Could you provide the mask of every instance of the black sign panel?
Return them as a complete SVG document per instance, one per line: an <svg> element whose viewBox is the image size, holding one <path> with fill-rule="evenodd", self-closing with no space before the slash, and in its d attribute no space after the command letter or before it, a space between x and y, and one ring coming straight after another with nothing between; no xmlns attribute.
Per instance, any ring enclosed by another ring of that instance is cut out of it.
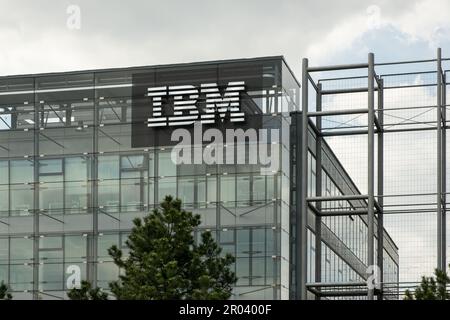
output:
<svg viewBox="0 0 450 320"><path fill-rule="evenodd" d="M267 62L253 61L218 64L196 65L156 69L146 72L133 74L132 107L132 147L137 148L163 146L171 146L178 142L171 142L171 136L174 130L178 128L186 129L193 134L194 122L201 122L205 129L213 127L220 130L235 129L262 128L262 112L259 104L263 98L261 94L263 88L271 88L275 83L275 76L267 76Z"/></svg>

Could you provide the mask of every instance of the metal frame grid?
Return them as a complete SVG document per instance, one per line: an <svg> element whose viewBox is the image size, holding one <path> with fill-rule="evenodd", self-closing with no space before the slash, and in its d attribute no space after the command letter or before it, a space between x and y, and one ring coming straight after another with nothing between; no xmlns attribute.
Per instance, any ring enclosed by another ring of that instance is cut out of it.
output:
<svg viewBox="0 0 450 320"><path fill-rule="evenodd" d="M404 289L414 287L418 283L393 283L383 282L383 251L375 248L383 248L384 220L386 214L415 213L432 212L436 214L436 257L436 268L445 270L447 261L446 256L446 213L447 209L446 162L446 132L448 128L446 113L446 71L442 65L450 59L443 58L439 47L435 59L376 63L374 54L369 52L367 63L316 67L310 67L305 57L302 62L302 130L298 133L301 138L301 167L298 177L301 188L297 213L300 218L297 227L299 235L296 252L301 265L298 269L297 291L299 299L306 299L308 290L318 298L330 297L366 296L370 300L387 298L394 290L401 294ZM379 269L380 290L374 289L366 283L324 283L321 274L321 232L322 216L355 215L366 215L368 228L367 243L367 266L377 265ZM386 187L384 165L386 153L385 142L385 134L395 135L407 132L422 132L429 130L436 131L436 193L385 194ZM362 152L367 154L366 164L362 165L367 185L367 193L360 195L327 196L322 194L321 178L322 146L324 139L340 136L367 136L367 150ZM424 106L409 105L385 109L385 93L392 89L427 89L436 87L436 99L435 104ZM314 212L316 223L316 252L315 283L307 283L307 253L306 242L307 214L309 210ZM315 197L308 197L308 160L308 124L315 123L314 130L316 134L316 170L317 180ZM348 107L323 110L323 98L329 95L339 96L357 94L367 94L367 107ZM357 201L364 206L352 210L333 212L323 208L324 202L338 200ZM434 80L428 83L420 82L416 83L389 85L389 78L400 77L416 74L428 75ZM350 120L343 122L335 122L334 126L324 127L324 118L353 116ZM419 116L431 110L436 110L436 120L415 120ZM415 110L416 116L406 118L392 115L391 113ZM377 70L408 68L408 72L387 73L383 74ZM395 205L389 205L388 200L406 198L405 202ZM329 89L322 86L331 81L338 84L335 88ZM426 202L423 197L435 197L435 203ZM316 96L315 101L310 100L310 87ZM333 77L322 78L322 74L334 73ZM352 121L366 116L367 122ZM436 65L432 70L426 69L429 64ZM387 116L394 118L394 122L385 120ZM352 76L341 76L349 71ZM360 82L368 83L361 87ZM363 74L354 74L363 70ZM310 109L315 103L315 110Z"/></svg>

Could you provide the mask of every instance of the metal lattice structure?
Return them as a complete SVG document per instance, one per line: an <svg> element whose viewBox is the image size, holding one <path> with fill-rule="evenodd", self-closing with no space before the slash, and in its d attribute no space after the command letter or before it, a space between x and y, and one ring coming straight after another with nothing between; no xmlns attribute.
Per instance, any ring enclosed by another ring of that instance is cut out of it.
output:
<svg viewBox="0 0 450 320"><path fill-rule="evenodd" d="M447 88L445 63L450 60L442 57L440 48L435 59L378 63L373 53L369 53L367 63L318 67L310 67L307 59L303 59L302 78L302 144L301 191L298 212L312 211L316 220L316 252L315 261L307 262L306 233L307 225L306 214L302 214L297 229L300 235L296 253L302 262L297 287L300 299L306 299L308 291L318 297L341 297L358 296L377 299L401 296L405 289L415 287L424 273L432 273L432 266L442 270L447 269L447 184L447 144L446 133L449 126L448 119ZM323 220L344 215L357 215L366 217L368 229L367 240L367 266L378 266L379 272L380 290L370 287L365 283L328 283L322 278L321 228ZM308 153L308 125L313 124L316 135L316 168L321 168L323 144L326 140L362 191L360 195L342 195L337 197L323 194L321 170L316 171L315 197L308 196L308 163L306 158ZM383 278L383 268L384 250L376 250L383 247L385 229L399 247L400 282L396 283ZM332 210L326 203L340 200L350 202L359 201L359 206L344 210ZM307 263L315 263L315 283L307 282ZM342 143L346 138L350 143Z"/></svg>

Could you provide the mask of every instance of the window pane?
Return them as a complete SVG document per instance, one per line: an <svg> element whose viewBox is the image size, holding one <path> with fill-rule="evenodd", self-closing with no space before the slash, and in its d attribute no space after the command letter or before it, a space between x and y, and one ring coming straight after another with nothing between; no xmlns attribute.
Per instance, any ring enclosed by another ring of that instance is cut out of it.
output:
<svg viewBox="0 0 450 320"><path fill-rule="evenodd" d="M27 185L11 185L11 210L13 210L12 215L28 215L30 214L29 210L33 209L33 190L31 186Z"/></svg>
<svg viewBox="0 0 450 320"><path fill-rule="evenodd" d="M64 275L63 264L44 264L39 266L39 290L63 290L63 279Z"/></svg>
<svg viewBox="0 0 450 320"><path fill-rule="evenodd" d="M110 262L105 262L103 263L99 263L97 266L97 272L98 286L104 288L108 288L108 283L112 281L117 280L119 274L119 270L117 266L114 263Z"/></svg>
<svg viewBox="0 0 450 320"><path fill-rule="evenodd" d="M144 156L142 155L136 155L130 156L132 155L128 156L125 156L121 157L121 168L124 169L144 169L145 167Z"/></svg>
<svg viewBox="0 0 450 320"><path fill-rule="evenodd" d="M118 179L119 177L119 157L117 156L101 156L98 160L98 175L100 179Z"/></svg>
<svg viewBox="0 0 450 320"><path fill-rule="evenodd" d="M248 285L249 283L249 270L250 272L249 258L237 258L236 261L236 275L238 279L237 284L238 285Z"/></svg>
<svg viewBox="0 0 450 320"><path fill-rule="evenodd" d="M110 180L100 181L98 185L99 200L99 206L103 206L108 211L118 211L119 204L119 200L117 196L119 193L119 179L115 180Z"/></svg>
<svg viewBox="0 0 450 320"><path fill-rule="evenodd" d="M11 161L11 183L22 183L33 182L33 164L31 161L25 160L13 160L15 161Z"/></svg>
<svg viewBox="0 0 450 320"><path fill-rule="evenodd" d="M8 265L4 264L5 265L0 264L0 282L3 281L5 283L9 283L8 274Z"/></svg>
<svg viewBox="0 0 450 320"><path fill-rule="evenodd" d="M66 236L65 239L65 261L82 261L86 259L86 247L87 237L84 237L80 235L81 236Z"/></svg>
<svg viewBox="0 0 450 320"><path fill-rule="evenodd" d="M99 237L98 240L98 253L99 257L106 258L110 258L109 254L108 253L108 249L113 245L115 245L119 246L119 235L117 234L106 234L104 235Z"/></svg>
<svg viewBox="0 0 450 320"><path fill-rule="evenodd" d="M33 274L32 266L28 265L10 265L10 285L13 290L21 291L26 290L32 290Z"/></svg>
<svg viewBox="0 0 450 320"><path fill-rule="evenodd" d="M11 262L19 263L23 263L28 262L33 258L33 242L31 239L21 238L11 238L10 241L11 248L10 250Z"/></svg>
<svg viewBox="0 0 450 320"><path fill-rule="evenodd" d="M253 200L256 201L261 201L266 199L265 188L266 190L265 183L265 177L261 176L255 176L253 179Z"/></svg>
<svg viewBox="0 0 450 320"><path fill-rule="evenodd" d="M42 174L62 174L62 160L60 159L53 159L49 160L40 160L39 163L39 173Z"/></svg>
<svg viewBox="0 0 450 320"><path fill-rule="evenodd" d="M98 172L99 179L98 188L99 206L103 206L108 211L117 211L119 206L119 200L117 196L119 193L119 156L105 156L103 157L99 157Z"/></svg>
<svg viewBox="0 0 450 320"><path fill-rule="evenodd" d="M10 162L10 179L12 184L11 187L11 210L17 211L12 214L17 215L28 215L30 209L33 209L33 191L31 185L26 185L26 183L33 182L33 167L31 161L23 160L15 160Z"/></svg>
<svg viewBox="0 0 450 320"><path fill-rule="evenodd" d="M250 178L247 176L237 176L236 180L237 184L236 188L237 192L236 191L237 197L238 205L243 205L245 206L249 204L250 196Z"/></svg>
<svg viewBox="0 0 450 320"><path fill-rule="evenodd" d="M42 249L62 249L62 240L61 236L54 237L52 236L50 237L44 237L40 238L39 244L39 248Z"/></svg>
<svg viewBox="0 0 450 320"><path fill-rule="evenodd" d="M235 194L236 190L235 185L235 177L233 176L222 176L220 182L221 180L221 198L222 202L230 202L230 205L234 204L235 200Z"/></svg>
<svg viewBox="0 0 450 320"><path fill-rule="evenodd" d="M4 239L0 239L0 264L7 263L9 258L8 256L9 250L9 239L5 238Z"/></svg>
<svg viewBox="0 0 450 320"><path fill-rule="evenodd" d="M175 177L171 177L169 178L163 178L159 179L158 202L162 201L166 195L172 195L172 196L176 195L176 179Z"/></svg>
<svg viewBox="0 0 450 320"><path fill-rule="evenodd" d="M88 160L85 159L81 157L74 157L72 158L66 158L65 161L65 181L86 181L90 175L89 176L88 167Z"/></svg>
<svg viewBox="0 0 450 320"><path fill-rule="evenodd" d="M250 242L249 238L250 234L250 230L244 230L237 230L237 256L248 256L250 252Z"/></svg>
<svg viewBox="0 0 450 320"><path fill-rule="evenodd" d="M194 203L194 178L180 178L178 184L178 193L177 197L181 199L183 205L190 205Z"/></svg>
<svg viewBox="0 0 450 320"><path fill-rule="evenodd" d="M9 174L8 161L0 161L0 216L4 215L8 215L9 205L9 185L8 187L9 181Z"/></svg>
<svg viewBox="0 0 450 320"><path fill-rule="evenodd" d="M255 229L253 230L252 247L252 252L254 256L264 256L265 254L265 229Z"/></svg>
<svg viewBox="0 0 450 320"><path fill-rule="evenodd" d="M139 210L144 203L147 203L147 186L144 179L145 175L141 172L122 172L121 183L121 205L124 211L130 211ZM143 176L135 178L136 173Z"/></svg>
<svg viewBox="0 0 450 320"><path fill-rule="evenodd" d="M261 257L262 258L253 258L252 261L252 285L264 285L265 283L265 258Z"/></svg>
<svg viewBox="0 0 450 320"><path fill-rule="evenodd" d="M167 151L163 151L165 152L159 152L158 155L159 172L159 176L176 176L176 166L174 162L172 161L171 156L171 152Z"/></svg>
<svg viewBox="0 0 450 320"><path fill-rule="evenodd" d="M40 202L39 204L41 209L45 209L49 211L49 213L57 213L64 208L63 192L64 192L63 188L62 175L57 178L62 182L48 182L55 180L55 176L40 176L41 184L39 190L39 194Z"/></svg>

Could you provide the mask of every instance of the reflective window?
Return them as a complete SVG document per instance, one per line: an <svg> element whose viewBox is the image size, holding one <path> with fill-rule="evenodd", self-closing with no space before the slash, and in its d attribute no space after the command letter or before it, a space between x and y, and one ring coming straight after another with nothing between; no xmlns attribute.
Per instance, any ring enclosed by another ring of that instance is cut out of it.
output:
<svg viewBox="0 0 450 320"><path fill-rule="evenodd" d="M118 198L120 185L119 182L119 156L103 156L98 159L99 163L98 168L98 175L99 179L98 188L99 206L104 206L106 210L111 211L116 211L119 209L120 199Z"/></svg>
<svg viewBox="0 0 450 320"><path fill-rule="evenodd" d="M39 190L40 208L47 210L51 214L61 212L64 208L64 202L63 171L63 163L62 159L53 159L49 160L39 160L39 172L40 186Z"/></svg>
<svg viewBox="0 0 450 320"><path fill-rule="evenodd" d="M180 198L183 204L190 206L194 203L194 178L192 177L183 177L178 180L178 190L177 197Z"/></svg>
<svg viewBox="0 0 450 320"><path fill-rule="evenodd" d="M6 216L8 215L9 205L9 168L8 161L0 161L0 216Z"/></svg>
<svg viewBox="0 0 450 320"><path fill-rule="evenodd" d="M86 260L87 256L87 237L80 235L78 236L66 236L64 245L65 249L64 253L66 262L72 261L75 262Z"/></svg>
<svg viewBox="0 0 450 320"><path fill-rule="evenodd" d="M90 176L88 169L88 163L89 159L80 157L65 158L65 166L64 177L65 183L64 187L65 193L65 203L66 213L72 212L77 213L81 210L88 207L88 195L90 192L90 185L87 181Z"/></svg>
<svg viewBox="0 0 450 320"><path fill-rule="evenodd" d="M11 198L11 205L12 215L29 215L31 210L33 209L33 188L31 184L28 184L33 182L33 162L30 160L12 160L10 164Z"/></svg>
<svg viewBox="0 0 450 320"><path fill-rule="evenodd" d="M236 189L235 182L235 176L222 176L220 177L221 185L221 201L225 203L227 203L227 205L235 205L236 198L235 197Z"/></svg>
<svg viewBox="0 0 450 320"><path fill-rule="evenodd" d="M172 176L176 176L176 166L174 162L172 161L171 156L171 152L169 151L159 151L158 154L158 165L159 163L158 171L159 169L158 175L161 177Z"/></svg>
<svg viewBox="0 0 450 320"><path fill-rule="evenodd" d="M111 259L108 253L108 249L113 245L119 246L119 235L117 234L104 234L98 238L98 252L99 258L101 257L102 259L107 260L111 260Z"/></svg>
<svg viewBox="0 0 450 320"><path fill-rule="evenodd" d="M33 285L33 270L31 265L25 265L10 265L10 285L12 290L17 291L31 290Z"/></svg>
<svg viewBox="0 0 450 320"><path fill-rule="evenodd" d="M9 239L7 238L0 238L0 265L6 263L8 263L9 257Z"/></svg>
<svg viewBox="0 0 450 320"><path fill-rule="evenodd" d="M26 263L30 262L33 258L33 240L26 238L10 238L10 252L11 262L16 263Z"/></svg>

